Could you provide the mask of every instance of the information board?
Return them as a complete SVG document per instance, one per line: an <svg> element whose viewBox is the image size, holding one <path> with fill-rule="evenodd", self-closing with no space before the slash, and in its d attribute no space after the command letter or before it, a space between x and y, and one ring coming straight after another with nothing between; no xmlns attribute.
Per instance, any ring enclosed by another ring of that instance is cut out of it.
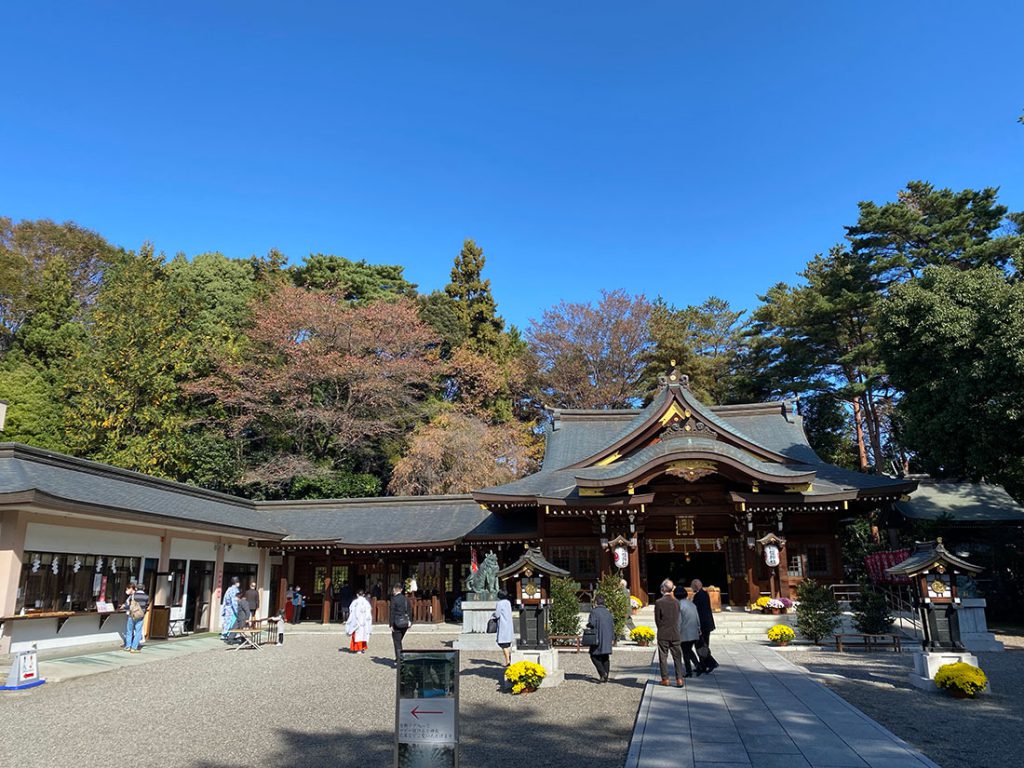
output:
<svg viewBox="0 0 1024 768"><path fill-rule="evenodd" d="M459 731L458 722L458 710L459 651L450 650L430 651L411 651L403 651L397 667L396 686L395 767L400 768L457 768Z"/></svg>

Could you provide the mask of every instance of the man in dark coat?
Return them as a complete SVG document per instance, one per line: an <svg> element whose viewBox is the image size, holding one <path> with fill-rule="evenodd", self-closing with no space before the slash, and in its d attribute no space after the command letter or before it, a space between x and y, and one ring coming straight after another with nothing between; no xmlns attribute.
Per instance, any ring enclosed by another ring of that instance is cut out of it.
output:
<svg viewBox="0 0 1024 768"><path fill-rule="evenodd" d="M655 602L655 618L661 678L661 685L669 686L667 658L671 652L678 687L684 687L683 668L679 625L680 621L680 610L679 605L673 594L675 585L667 578L661 585L660 591L662 596Z"/></svg>
<svg viewBox="0 0 1024 768"><path fill-rule="evenodd" d="M604 595L599 594L594 597L594 605L590 613L587 626L588 630L593 630L596 638L596 644L589 647L589 652L597 673L599 683L608 682L610 670L610 656L612 652L614 639L614 620L607 608Z"/></svg>
<svg viewBox="0 0 1024 768"><path fill-rule="evenodd" d="M256 581L251 581L249 589L245 591L244 595L247 601L252 615L258 615L259 607L259 594Z"/></svg>
<svg viewBox="0 0 1024 768"><path fill-rule="evenodd" d="M392 633L396 663L400 660L404 636L411 624L411 606L400 585L396 585L393 589L393 593L389 607L389 623Z"/></svg>
<svg viewBox="0 0 1024 768"><path fill-rule="evenodd" d="M710 653L710 634L715 630L715 623L709 595L703 588L702 582L698 579L694 579L691 584L693 595L692 602L696 606L700 622L700 638L697 643L697 654L700 662L696 674L700 675L714 671L719 665Z"/></svg>

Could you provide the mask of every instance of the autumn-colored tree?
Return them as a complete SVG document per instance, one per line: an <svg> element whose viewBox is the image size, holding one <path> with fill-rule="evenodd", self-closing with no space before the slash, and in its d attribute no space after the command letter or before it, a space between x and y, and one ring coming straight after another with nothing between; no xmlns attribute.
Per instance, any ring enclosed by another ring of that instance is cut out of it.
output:
<svg viewBox="0 0 1024 768"><path fill-rule="evenodd" d="M514 422L493 425L471 414L447 408L430 422L418 428L412 438L409 450L395 467L389 487L390 493L398 495L419 495L465 493L477 489L507 483L522 476L536 466L535 439L525 425Z"/></svg>
<svg viewBox="0 0 1024 768"><path fill-rule="evenodd" d="M620 408L634 406L642 395L642 381L647 357L653 346L650 326L651 306L644 296L632 296L622 290L603 292L598 304L564 302L544 312L540 321L532 321L526 339L535 359L538 394L545 405L555 407L582 408Z"/></svg>
<svg viewBox="0 0 1024 768"><path fill-rule="evenodd" d="M271 485L285 483L298 476L315 474L324 464L339 465L359 444L393 435L409 427L420 414L437 370L434 335L419 319L415 305L406 298L354 306L325 292L283 286L254 308L253 324L248 334L250 346L239 359L230 356L220 360L216 374L194 385L191 390L214 397L229 413L229 433L239 441L251 467L248 480Z"/></svg>

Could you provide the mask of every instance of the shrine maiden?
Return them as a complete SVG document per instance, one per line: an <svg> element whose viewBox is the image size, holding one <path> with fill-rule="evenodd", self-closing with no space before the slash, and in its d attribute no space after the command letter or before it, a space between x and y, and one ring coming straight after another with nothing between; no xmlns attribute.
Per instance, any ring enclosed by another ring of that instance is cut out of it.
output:
<svg viewBox="0 0 1024 768"><path fill-rule="evenodd" d="M350 652L364 654L372 631L372 612L370 604L365 595L364 590L360 589L349 608L349 617L346 623L346 631L350 636Z"/></svg>

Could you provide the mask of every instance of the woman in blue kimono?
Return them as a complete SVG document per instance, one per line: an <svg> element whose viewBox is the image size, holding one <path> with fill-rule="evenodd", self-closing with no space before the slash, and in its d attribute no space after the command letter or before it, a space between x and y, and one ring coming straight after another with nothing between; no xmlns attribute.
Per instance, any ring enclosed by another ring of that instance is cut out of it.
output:
<svg viewBox="0 0 1024 768"><path fill-rule="evenodd" d="M497 606L491 617L497 619L497 626L496 643L503 650L505 666L509 666L511 662L511 653L510 649L513 641L513 626L511 606L508 596L505 592L499 590Z"/></svg>
<svg viewBox="0 0 1024 768"><path fill-rule="evenodd" d="M225 591L222 603L221 618L221 635L222 639L227 639L229 631L234 627L237 620L237 602L240 590L240 580L237 576L232 578L231 586Z"/></svg>

